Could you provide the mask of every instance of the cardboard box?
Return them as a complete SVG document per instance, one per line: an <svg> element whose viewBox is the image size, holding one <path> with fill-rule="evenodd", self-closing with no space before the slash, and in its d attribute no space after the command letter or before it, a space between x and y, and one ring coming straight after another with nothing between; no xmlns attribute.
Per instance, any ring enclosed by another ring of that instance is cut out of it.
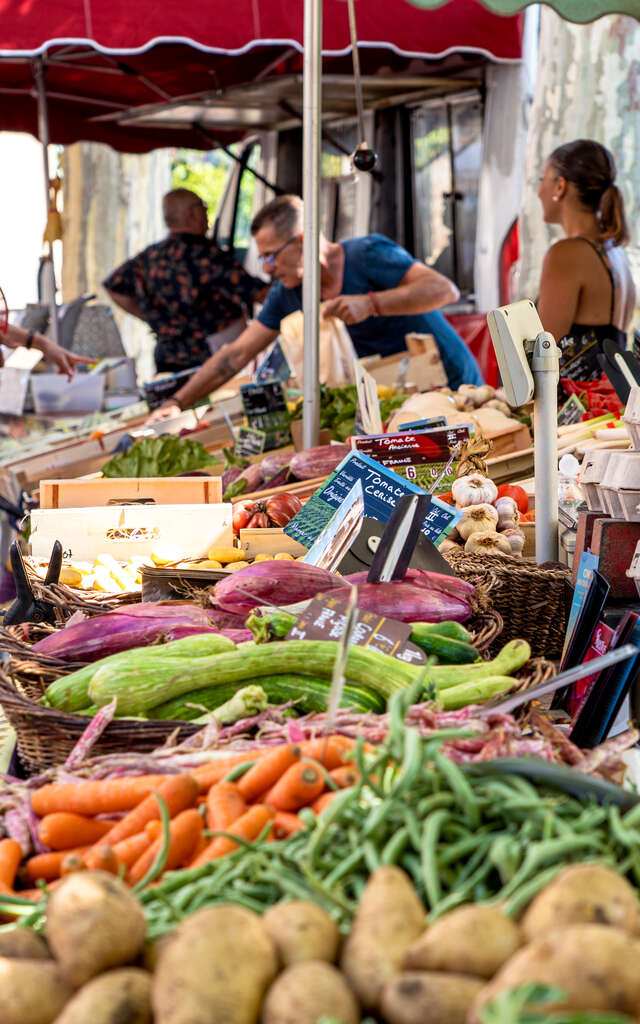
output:
<svg viewBox="0 0 640 1024"><path fill-rule="evenodd" d="M250 529L240 529L239 537L241 545L250 560L258 554L271 554L286 553L298 557L307 553L307 548L292 538L288 537L281 528L274 528Z"/></svg>
<svg viewBox="0 0 640 1024"><path fill-rule="evenodd" d="M412 338L412 349L402 351L386 357L375 356L366 358L360 361L374 378L377 384L392 387L396 386L398 379L399 364L404 357L410 357L405 379L407 385L416 385L420 391L447 386L447 378L435 340L431 335L407 335L407 345Z"/></svg>
<svg viewBox="0 0 640 1024"><path fill-rule="evenodd" d="M231 514L232 508L229 503L209 505L171 505L90 507L78 509L38 509L31 513L30 553L35 558L49 558L55 540L61 540L64 559L92 561L101 553L109 553L117 560L126 561L133 556L148 556L154 548L168 547L181 558L204 558L212 545L231 546L233 542ZM131 537L122 536L130 531Z"/></svg>

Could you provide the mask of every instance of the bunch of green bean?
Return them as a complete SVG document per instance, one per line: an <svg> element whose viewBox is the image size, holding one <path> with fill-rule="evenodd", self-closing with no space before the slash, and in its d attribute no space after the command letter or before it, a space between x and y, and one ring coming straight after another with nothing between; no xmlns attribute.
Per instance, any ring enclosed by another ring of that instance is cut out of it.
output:
<svg viewBox="0 0 640 1024"><path fill-rule="evenodd" d="M618 808L595 805L549 788L542 788L520 777L468 772L445 757L438 749L448 737L465 735L459 730L439 734L436 740L422 740L416 730L403 728L404 711L412 696L399 694L392 702L390 740L370 759L359 744L355 753L362 780L357 786L340 792L317 820L307 811L309 828L282 841L247 844L220 860L197 869L167 873L158 885L140 894L153 938L173 928L183 917L206 905L232 900L259 912L283 898L309 899L323 904L347 929L368 877L379 865L396 863L410 874L433 919L466 902L500 900L514 916L570 861L595 860L605 862L640 885L640 805L623 815Z"/></svg>

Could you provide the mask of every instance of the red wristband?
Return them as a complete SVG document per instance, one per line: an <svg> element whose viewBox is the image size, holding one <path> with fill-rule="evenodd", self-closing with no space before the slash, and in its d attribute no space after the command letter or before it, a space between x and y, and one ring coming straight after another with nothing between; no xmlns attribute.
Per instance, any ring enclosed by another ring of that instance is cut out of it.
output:
<svg viewBox="0 0 640 1024"><path fill-rule="evenodd" d="M374 309L374 315L379 317L383 315L382 312L378 296L372 291L369 291L367 294L370 299Z"/></svg>

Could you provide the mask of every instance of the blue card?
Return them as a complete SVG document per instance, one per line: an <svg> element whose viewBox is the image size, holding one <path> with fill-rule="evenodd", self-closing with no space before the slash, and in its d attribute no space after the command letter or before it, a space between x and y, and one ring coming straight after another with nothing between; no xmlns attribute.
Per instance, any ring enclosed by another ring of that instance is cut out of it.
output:
<svg viewBox="0 0 640 1024"><path fill-rule="evenodd" d="M424 493L422 489L365 455L352 450L319 489L310 497L301 510L284 529L284 533L310 548L359 479L364 495L364 515L382 522L388 521L397 502L403 495ZM423 534L436 545L445 537L462 517L462 512L433 497L422 527Z"/></svg>

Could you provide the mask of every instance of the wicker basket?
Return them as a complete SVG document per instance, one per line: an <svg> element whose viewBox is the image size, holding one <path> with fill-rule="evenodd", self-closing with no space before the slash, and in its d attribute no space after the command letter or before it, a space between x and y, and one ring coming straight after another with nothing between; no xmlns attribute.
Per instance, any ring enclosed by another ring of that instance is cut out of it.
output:
<svg viewBox="0 0 640 1024"><path fill-rule="evenodd" d="M533 658L545 658L555 661L561 658L568 618L568 596L571 571L553 562L547 566L532 564L510 556L469 556L448 552L446 556L458 576L475 584L483 580L489 591L491 604L503 619L503 629L499 639L502 644L519 637L530 642Z"/></svg>
<svg viewBox="0 0 640 1024"><path fill-rule="evenodd" d="M88 616L106 613L120 606L141 602L141 591L109 594L98 591L84 591L69 587L60 583L48 585L30 569L29 574L29 581L34 594L38 600L47 602L53 605L58 623L62 626L72 613L76 611L81 611Z"/></svg>

